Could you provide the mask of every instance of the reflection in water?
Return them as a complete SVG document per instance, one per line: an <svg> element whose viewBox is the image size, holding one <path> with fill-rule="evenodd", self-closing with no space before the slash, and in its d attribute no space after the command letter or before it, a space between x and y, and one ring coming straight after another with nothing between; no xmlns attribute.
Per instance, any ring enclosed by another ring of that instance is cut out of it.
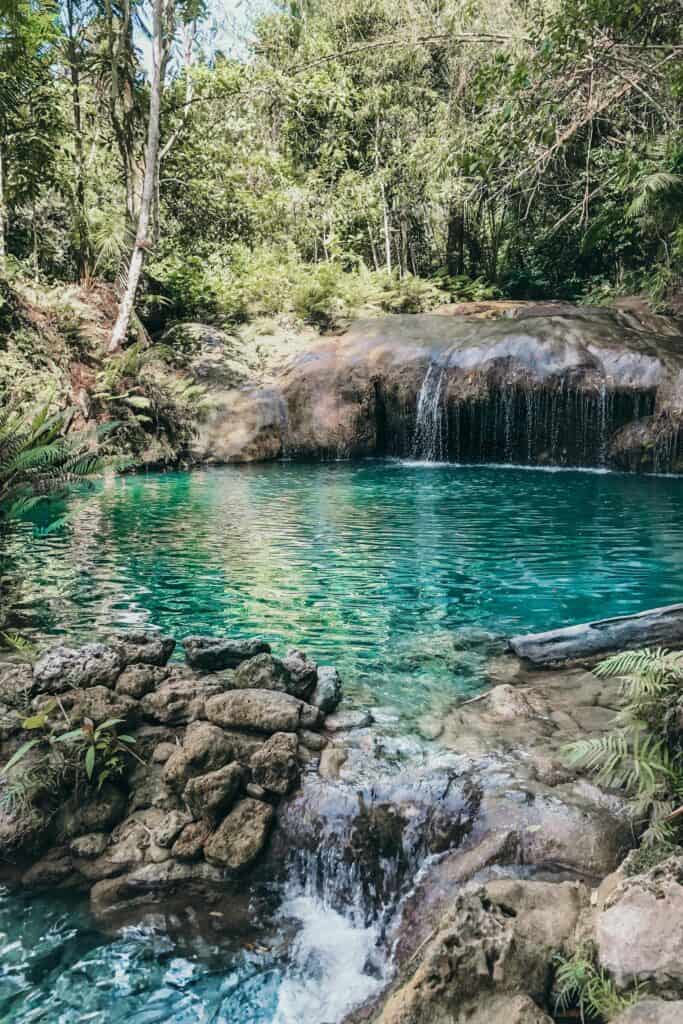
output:
<svg viewBox="0 0 683 1024"><path fill-rule="evenodd" d="M636 610L681 599L683 552L682 481L608 474L369 462L309 466L282 464L123 478L85 499L67 530L34 542L28 523L13 540L12 555L26 584L26 603L41 637L61 633L82 640L134 625L155 624L179 637L191 632L263 634L281 651L289 644L302 645L321 661L340 665L357 700L397 706L403 713L441 706L456 694L480 685L483 657L471 650L471 627L507 634Z"/></svg>

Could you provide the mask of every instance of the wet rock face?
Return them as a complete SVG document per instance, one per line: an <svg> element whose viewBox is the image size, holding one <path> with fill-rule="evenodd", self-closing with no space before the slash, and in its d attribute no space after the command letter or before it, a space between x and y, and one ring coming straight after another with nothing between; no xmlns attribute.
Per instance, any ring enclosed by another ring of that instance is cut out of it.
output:
<svg viewBox="0 0 683 1024"><path fill-rule="evenodd" d="M227 401L223 427L216 423L204 453L217 461L250 461L277 457L283 449L289 457L413 456L456 460L593 465L607 463L638 469L651 467L653 457L659 469L674 468L683 458L679 427L683 419L683 327L662 318L637 319L631 313L566 306L520 309L510 318L486 321L436 315L392 316L355 322L344 335L319 339L293 357L276 375L274 386L239 390ZM641 435L619 433L634 423L643 423Z"/></svg>
<svg viewBox="0 0 683 1024"><path fill-rule="evenodd" d="M0 861L15 862L21 869L22 884L32 887L70 886L90 890L93 904L100 911L119 901L144 900L180 886L204 891L208 886L222 885L255 862L267 841L274 818L274 805L298 784L301 759L324 746L325 739L314 731L323 725L325 713L288 692L311 693L318 680L318 667L301 651L290 651L285 662L273 657L264 641L192 638L185 642L188 659L202 670L199 675L189 667L166 664L175 642L154 633L117 637L112 645L91 644L79 649L61 646L45 653L34 668L0 665L0 701L8 723L0 738L0 770L26 738L42 740L43 746L31 749L32 767L40 767L40 757L53 758L49 737L78 728L87 718L97 725L110 718L133 737L135 756L123 756L122 772L111 774L101 789L84 781L76 760L59 773L50 791L47 780L34 785L30 820L9 809L0 809ZM44 736L23 729L27 706L54 711L54 694L59 695L60 716L48 721ZM96 763L95 781L103 766Z"/></svg>

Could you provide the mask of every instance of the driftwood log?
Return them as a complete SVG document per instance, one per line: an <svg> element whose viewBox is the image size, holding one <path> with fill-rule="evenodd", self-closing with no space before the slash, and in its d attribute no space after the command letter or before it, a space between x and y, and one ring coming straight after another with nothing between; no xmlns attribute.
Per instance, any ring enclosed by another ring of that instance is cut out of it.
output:
<svg viewBox="0 0 683 1024"><path fill-rule="evenodd" d="M541 633L522 635L509 638L509 647L516 656L536 666L542 667L570 663L591 664L612 653L620 651L648 647L663 647L675 649L683 647L683 604L677 604L644 611L633 615L616 617L567 627Z"/></svg>

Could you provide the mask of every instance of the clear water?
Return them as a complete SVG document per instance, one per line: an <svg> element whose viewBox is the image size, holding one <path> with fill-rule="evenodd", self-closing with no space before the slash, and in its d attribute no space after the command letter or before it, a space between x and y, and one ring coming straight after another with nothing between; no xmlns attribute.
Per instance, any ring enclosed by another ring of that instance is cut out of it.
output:
<svg viewBox="0 0 683 1024"><path fill-rule="evenodd" d="M68 527L37 540L30 523L13 540L12 557L24 582L24 603L40 639L62 633L72 640L106 636L114 629L153 623L179 638L189 633L264 635L279 652L295 644L341 669L353 700L396 709L404 720L419 712L437 711L457 695L480 686L489 645L475 642L482 629L500 636L630 612L683 599L683 480L589 472L378 462L311 465L279 464L114 479L82 501Z"/></svg>
<svg viewBox="0 0 683 1024"><path fill-rule="evenodd" d="M395 709L399 729L409 729L413 715L437 710L484 681L486 656L496 647L488 638L637 610L683 599L683 480L590 473L370 462L308 466L281 464L118 479L79 499L66 529L39 537L34 523L24 523L10 541L10 552L36 639L105 637L115 628L154 624L178 637L194 632L267 635L279 652L294 643L343 671L351 700ZM25 897L0 891L0 1022L66 1024L157 1024L323 1024L340 1020L347 1009L377 989L384 968L376 953L376 934L303 893L290 892L275 918L255 937L233 936L217 916L210 936L197 939L195 928L169 928L168 918L104 934L82 906L57 897Z"/></svg>

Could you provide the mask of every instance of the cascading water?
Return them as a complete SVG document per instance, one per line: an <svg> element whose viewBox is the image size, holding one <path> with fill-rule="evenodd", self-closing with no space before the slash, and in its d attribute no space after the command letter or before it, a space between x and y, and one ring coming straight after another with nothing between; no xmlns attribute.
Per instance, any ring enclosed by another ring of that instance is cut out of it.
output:
<svg viewBox="0 0 683 1024"><path fill-rule="evenodd" d="M441 461L445 458L446 443L446 414L444 404L445 369L434 362L430 362L418 395L412 455L416 459L431 462Z"/></svg>

